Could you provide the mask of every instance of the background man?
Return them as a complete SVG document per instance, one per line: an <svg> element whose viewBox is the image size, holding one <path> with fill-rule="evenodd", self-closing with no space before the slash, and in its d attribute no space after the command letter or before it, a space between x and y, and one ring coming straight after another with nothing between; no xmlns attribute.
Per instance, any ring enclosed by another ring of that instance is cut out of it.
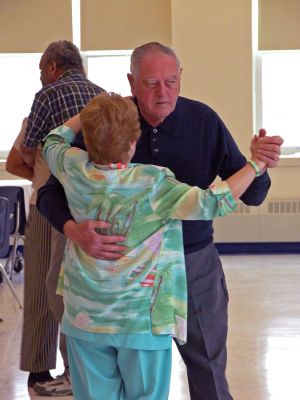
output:
<svg viewBox="0 0 300 400"><path fill-rule="evenodd" d="M180 62L172 49L155 42L142 45L134 50L131 60L131 72L128 76L133 96L140 112L142 133L132 162L145 163L166 166L172 170L178 180L206 189L218 175L224 180L247 163L229 132L217 114L205 104L179 96L181 73ZM188 302L188 343L178 347L187 367L191 400L232 400L225 373L226 365L227 314L228 296L224 274L219 256L213 243L213 230L212 221L184 221L183 226L185 257L189 297ZM46 186L39 191L38 208L53 225L90 255L97 258L116 259L125 248L119 243L122 237L106 237L97 234L95 230L102 223L98 221L86 221L79 224L75 223L68 209L62 188L52 176ZM260 205L266 196L271 183L267 171L261 176L257 178L241 198L245 203L251 205ZM263 136L258 139L260 158L270 167L276 166L280 152L281 138ZM79 135L76 145L83 146L82 140Z"/></svg>
<svg viewBox="0 0 300 400"><path fill-rule="evenodd" d="M55 368L56 360L58 323L61 319L63 308L62 300L55 293L57 279L65 242L63 235L51 229L50 225L35 207L36 190L44 184L50 173L41 153L41 142L50 131L79 112L88 101L103 90L85 78L84 70L81 56L77 48L69 41L61 40L50 44L42 56L40 62L41 80L43 87L40 91L36 93L28 120L28 126L19 151L13 150L8 160L7 171L20 176L20 166L32 168L33 172L32 182L35 192L31 201L30 214L26 230L25 253L24 315L21 355L21 370L30 371L28 379L28 386L33 387L38 393L53 392L57 395L62 394L72 394L70 383L68 377L68 363L64 339L61 335L60 347L65 367L65 373L51 382L46 381L51 380L49 370ZM50 286L47 297L46 278L51 265L55 274L50 274L47 282ZM40 387L37 382L47 382Z"/></svg>

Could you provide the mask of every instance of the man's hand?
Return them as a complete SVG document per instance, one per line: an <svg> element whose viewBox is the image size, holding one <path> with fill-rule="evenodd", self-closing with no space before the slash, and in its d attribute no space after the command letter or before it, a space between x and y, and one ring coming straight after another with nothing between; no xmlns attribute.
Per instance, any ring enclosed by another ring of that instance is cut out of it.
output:
<svg viewBox="0 0 300 400"><path fill-rule="evenodd" d="M111 226L108 222L89 220L79 223L69 219L64 226L64 233L66 237L75 243L90 256L99 259L117 259L123 256L124 251L126 251L128 247L115 244L126 240L126 237L122 236L107 236L98 234L95 230L97 228L107 228Z"/></svg>
<svg viewBox="0 0 300 400"><path fill-rule="evenodd" d="M281 150L281 146L283 143L283 139L279 136L266 136L266 129L260 129L258 137L255 135L251 143L251 149L254 144L256 148L255 150L257 158L261 161L265 163L268 168L273 168L277 166L279 159Z"/></svg>

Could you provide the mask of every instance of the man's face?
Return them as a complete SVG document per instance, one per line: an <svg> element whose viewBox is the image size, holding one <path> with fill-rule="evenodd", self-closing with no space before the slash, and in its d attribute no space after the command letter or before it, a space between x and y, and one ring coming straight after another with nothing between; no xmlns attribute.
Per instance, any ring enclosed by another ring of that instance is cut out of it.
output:
<svg viewBox="0 0 300 400"><path fill-rule="evenodd" d="M40 79L43 86L52 83L56 81L56 77L53 72L54 72L53 67L53 62L49 62L45 54L43 54L40 61L39 65L40 71Z"/></svg>
<svg viewBox="0 0 300 400"><path fill-rule="evenodd" d="M143 58L140 65L140 69L136 75L128 74L128 78L131 86L132 93L137 99L141 114L150 125L155 126L159 125L175 108L180 89L180 80L181 70L179 70L175 58L161 52L156 52L147 55Z"/></svg>

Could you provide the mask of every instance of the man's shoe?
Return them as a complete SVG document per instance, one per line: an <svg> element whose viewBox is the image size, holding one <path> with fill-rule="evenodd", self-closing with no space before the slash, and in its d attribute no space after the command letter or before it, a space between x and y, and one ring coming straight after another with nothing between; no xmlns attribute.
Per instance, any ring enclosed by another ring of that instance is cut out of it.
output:
<svg viewBox="0 0 300 400"><path fill-rule="evenodd" d="M42 372L30 372L27 381L28 387L33 387L35 383L42 383L53 380L52 376L51 376L49 371L44 371Z"/></svg>
<svg viewBox="0 0 300 400"><path fill-rule="evenodd" d="M41 396L69 396L73 394L72 391L71 383L70 378L66 373L63 374L58 376L54 379L47 382L41 383L37 383L33 385L33 388L36 393Z"/></svg>

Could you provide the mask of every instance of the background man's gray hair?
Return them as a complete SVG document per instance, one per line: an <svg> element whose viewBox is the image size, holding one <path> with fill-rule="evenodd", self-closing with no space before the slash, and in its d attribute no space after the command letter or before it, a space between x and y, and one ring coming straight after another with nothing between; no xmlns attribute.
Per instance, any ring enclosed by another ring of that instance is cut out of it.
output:
<svg viewBox="0 0 300 400"><path fill-rule="evenodd" d="M157 52L161 52L168 55L172 57L176 60L176 63L179 71L180 67L180 61L172 48L164 45L158 42L152 42L145 44L135 48L131 56L131 59L130 70L133 75L138 75L140 66L142 58L148 54Z"/></svg>
<svg viewBox="0 0 300 400"><path fill-rule="evenodd" d="M65 40L58 40L60 41L53 42L49 44L44 53L46 58L47 62L54 61L56 62L58 66L66 70L73 68L76 68L83 72L83 62L79 50L72 42Z"/></svg>

